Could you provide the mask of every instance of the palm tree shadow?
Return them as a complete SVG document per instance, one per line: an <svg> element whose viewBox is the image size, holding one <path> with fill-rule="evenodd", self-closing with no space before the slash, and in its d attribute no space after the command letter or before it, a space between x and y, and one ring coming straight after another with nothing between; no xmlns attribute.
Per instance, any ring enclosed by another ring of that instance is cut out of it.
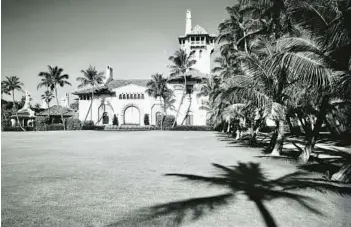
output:
<svg viewBox="0 0 351 227"><path fill-rule="evenodd" d="M351 195L351 188L334 184L327 182L322 179L315 179L307 178L307 172L295 172L273 180L266 177L262 169L258 163L238 163L238 166L231 166L227 167L219 164L212 165L222 172L216 176L210 177L188 174L180 174L174 173L166 174L166 176L176 176L191 181L201 183L206 183L213 186L220 186L229 190L228 193L213 196L198 198L193 198L185 200L161 204L140 209L132 213L127 217L115 223L108 225L109 227L124 226L179 226L187 222L195 221L209 213L234 201L235 196L238 192L246 195L248 199L254 203L258 209L267 227L274 227L278 226L272 214L265 205L264 202L282 198L295 201L310 212L319 215L324 214L309 203L317 201L307 196L294 193L294 190L303 189L314 189L323 192L329 191L347 195Z"/></svg>

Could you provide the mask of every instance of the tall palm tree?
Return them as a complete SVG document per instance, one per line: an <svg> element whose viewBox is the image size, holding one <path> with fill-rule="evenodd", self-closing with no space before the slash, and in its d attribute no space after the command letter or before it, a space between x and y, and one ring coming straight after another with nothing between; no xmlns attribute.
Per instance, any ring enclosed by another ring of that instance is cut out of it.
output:
<svg viewBox="0 0 351 227"><path fill-rule="evenodd" d="M41 99L44 100L48 107L48 115L50 119L50 103L53 98L55 98L55 97L51 91L47 90L46 92L45 90L45 93L41 95Z"/></svg>
<svg viewBox="0 0 351 227"><path fill-rule="evenodd" d="M161 127L161 131L163 128L163 122L166 109L166 104L165 102L167 97L170 96L170 91L167 87L167 79L162 76L162 74L157 73L152 75L151 76L151 80L147 82L147 86L146 93L150 96L156 99L159 98L161 107L162 108ZM162 103L163 100L163 105Z"/></svg>
<svg viewBox="0 0 351 227"><path fill-rule="evenodd" d="M191 68L196 64L196 60L192 58L194 58L195 51L191 51L189 54L185 52L186 51L182 49L175 51L174 55L169 57L169 59L172 63L173 64L169 66L171 70L170 74L170 78L183 77L184 83L183 93L176 115L175 120L172 127L174 127L180 111L181 106L183 102L187 92L186 86L187 84L187 77L191 79L191 72L195 69ZM188 113L187 112L185 117L186 117Z"/></svg>
<svg viewBox="0 0 351 227"><path fill-rule="evenodd" d="M21 87L25 85L21 82L20 81L18 77L14 76L10 77L6 77L6 79L7 80L3 81L2 86L6 89L3 91L7 92L11 92L12 93L13 103L13 112L15 113L17 120L18 123L20 127L24 132L26 130L22 127L17 114L17 110L15 101L15 97L14 94L15 90L22 91L23 91Z"/></svg>
<svg viewBox="0 0 351 227"><path fill-rule="evenodd" d="M94 67L90 65L88 69L84 70L80 70L83 75L82 77L78 77L76 80L80 82L79 86L78 84L78 88L83 88L89 86L93 87L92 88L91 97L91 103L88 111L87 112L85 119L82 125L82 128L88 116L89 111L90 109L91 117L91 121L92 119L92 111L93 107L92 106L93 104L95 87L99 85L103 84L104 78L105 80L104 72L98 72Z"/></svg>
<svg viewBox="0 0 351 227"><path fill-rule="evenodd" d="M70 85L72 84L67 81L69 79L69 75L67 74L63 74L62 76L63 70L63 69L56 66L54 67L48 65L48 72L41 72L37 75L41 78L41 82L38 84L37 89L38 89L42 87L46 87L52 91L54 91L58 107L59 106L60 106L58 98L58 86L63 87L66 85ZM65 123L63 115L63 109L62 107L61 114L61 118L64 130L65 130Z"/></svg>

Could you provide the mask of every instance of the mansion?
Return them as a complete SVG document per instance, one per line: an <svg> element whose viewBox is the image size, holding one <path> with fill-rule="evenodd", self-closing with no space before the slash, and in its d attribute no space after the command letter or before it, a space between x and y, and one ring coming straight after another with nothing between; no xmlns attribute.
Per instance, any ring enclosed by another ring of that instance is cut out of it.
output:
<svg viewBox="0 0 351 227"><path fill-rule="evenodd" d="M73 94L79 96L79 119L83 122L85 118L88 120L92 120L98 125L111 125L115 115L118 119L119 125L144 125L144 117L148 116L150 125L156 125L156 119L162 112L162 108L159 100L149 96L146 92L148 79L127 79L119 78L115 75L112 66L107 66L105 75L106 79L103 85L94 89L93 102L91 110L90 107L92 96L92 88L75 91ZM188 93L182 101L184 81L182 77L169 79L167 83L168 87L173 90L175 102L173 103L174 107L167 109L167 114L176 116L180 102L182 102L177 119L176 120L179 126L185 119L184 124L189 125L206 125L207 112L199 108L206 102L207 97L197 97L204 80L210 76L211 66L211 55L214 49L216 35L208 34L205 29L197 25L192 28L191 15L190 10L187 10L186 16L185 35L178 37L180 48L184 50L188 53L195 51L194 59L196 63L193 67L195 70L187 80L186 89Z"/></svg>

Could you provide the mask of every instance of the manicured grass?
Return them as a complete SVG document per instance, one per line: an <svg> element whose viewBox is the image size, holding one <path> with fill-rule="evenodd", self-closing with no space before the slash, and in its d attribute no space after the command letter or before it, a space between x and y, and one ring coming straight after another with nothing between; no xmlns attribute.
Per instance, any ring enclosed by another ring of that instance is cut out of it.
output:
<svg viewBox="0 0 351 227"><path fill-rule="evenodd" d="M184 199L218 194L226 190L211 187L205 184L197 184L163 175L170 172L212 175L216 173L210 163L217 163L225 165L234 165L238 162L259 162L270 177L277 177L297 170L295 164L278 160L255 158L260 153L259 149L242 147L225 141L214 132L176 132L172 131L124 132L89 131L58 132L30 132L24 133L8 132L2 133L2 226L23 226L27 227L50 226L112 226L135 209L147 206ZM323 212L323 216L311 213L294 202L281 199L265 203L279 226L289 227L302 226L333 226L338 227L351 225L351 198L330 194L323 194L310 190L301 192L317 199L312 205ZM216 211L210 212L198 221L189 223L185 226L222 226L254 227L265 226L254 204L240 194L234 202Z"/></svg>

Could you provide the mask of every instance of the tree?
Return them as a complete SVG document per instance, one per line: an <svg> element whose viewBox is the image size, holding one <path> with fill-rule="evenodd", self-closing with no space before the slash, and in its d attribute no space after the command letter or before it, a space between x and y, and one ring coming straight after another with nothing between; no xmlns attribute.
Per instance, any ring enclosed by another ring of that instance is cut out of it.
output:
<svg viewBox="0 0 351 227"><path fill-rule="evenodd" d="M37 75L41 78L41 82L38 84L37 89L41 88L42 87L46 87L52 91L54 91L58 107L59 106L60 106L58 98L58 86L63 87L66 85L70 85L72 84L67 81L69 79L69 75L67 74L63 74L62 76L63 70L63 69L56 66L54 67L48 65L48 72L41 72ZM62 107L61 113L61 117L64 130L65 130L65 124L63 115L62 110L63 112L63 108Z"/></svg>
<svg viewBox="0 0 351 227"><path fill-rule="evenodd" d="M15 90L22 91L23 91L21 87L25 85L21 82L20 81L18 77L14 76L10 77L6 77L6 80L2 82L2 87L5 87L4 92L12 92L13 103L13 107L12 108L15 115L16 115L17 121L20 127L24 132L26 130L22 127L17 114L17 109L16 107L14 94Z"/></svg>
<svg viewBox="0 0 351 227"><path fill-rule="evenodd" d="M190 80L191 76L191 72L195 69L191 68L196 64L196 60L192 59L194 58L195 51L192 51L188 54L182 49L175 51L174 55L169 57L169 59L172 63L173 64L168 67L171 69L170 75L170 79L171 78L183 77L184 83L183 93L176 115L175 119L176 119L172 127L174 127L180 111L180 109L186 95L187 91L186 86L187 88L187 76ZM188 113L187 112L184 119L187 117ZM190 102L189 107L191 104Z"/></svg>
<svg viewBox="0 0 351 227"><path fill-rule="evenodd" d="M78 77L76 80L80 82L80 85L78 85L78 88L83 88L89 86L93 87L92 88L91 97L91 103L88 111L87 112L86 116L82 125L82 129L88 116L89 111L90 109L91 117L91 121L92 119L92 111L93 107L92 106L93 104L95 87L99 85L103 84L104 78L105 80L104 72L98 72L91 64L87 70L81 70L81 72L83 75L83 77Z"/></svg>
<svg viewBox="0 0 351 227"><path fill-rule="evenodd" d="M166 105L161 101L165 101L165 99L169 96L170 92L170 91L167 87L167 79L162 76L162 74L157 73L152 75L151 76L151 80L147 82L147 86L146 93L150 96L156 99L159 98L162 111L161 122L161 131L163 128L163 123L164 117L166 110Z"/></svg>
<svg viewBox="0 0 351 227"><path fill-rule="evenodd" d="M48 116L50 119L50 103L53 98L55 98L55 97L51 91L48 90L44 92L45 93L41 95L41 99L44 100L48 107Z"/></svg>

